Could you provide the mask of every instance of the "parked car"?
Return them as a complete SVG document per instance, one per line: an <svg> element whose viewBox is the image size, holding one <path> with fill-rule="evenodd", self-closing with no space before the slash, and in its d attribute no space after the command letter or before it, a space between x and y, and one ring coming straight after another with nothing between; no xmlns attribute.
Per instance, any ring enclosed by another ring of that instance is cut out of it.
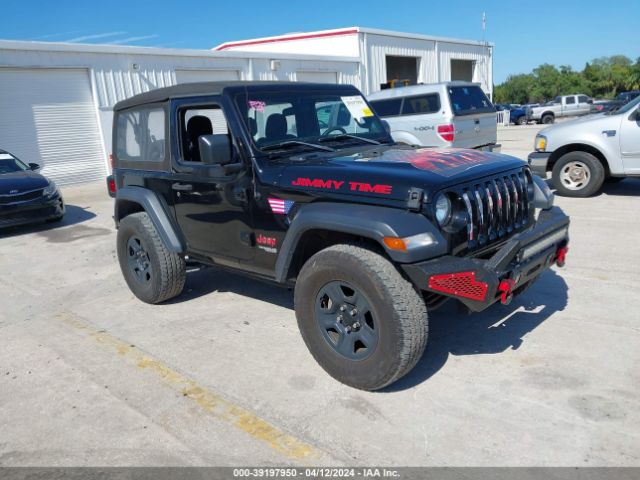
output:
<svg viewBox="0 0 640 480"><path fill-rule="evenodd" d="M525 107L518 107L510 110L510 122L519 125L523 125L527 124L528 119L527 110Z"/></svg>
<svg viewBox="0 0 640 480"><path fill-rule="evenodd" d="M563 195L575 197L587 197L599 191L604 181L608 180L615 181L630 176L640 176L640 96L616 111L598 115L594 115L550 127L543 130L535 137L534 151L530 154L528 159L533 171L542 176L546 176L547 172L552 172L552 181L558 192Z"/></svg>
<svg viewBox="0 0 640 480"><path fill-rule="evenodd" d="M38 164L34 163L25 164L14 155L4 150L0 150L0 228L44 221L57 221L63 218L65 211L64 201L55 183L37 172L40 168Z"/></svg>
<svg viewBox="0 0 640 480"><path fill-rule="evenodd" d="M384 90L369 95L368 99L378 115L389 123L393 139L397 142L412 145L427 146L472 148L491 151L499 151L501 147L497 143L496 109L478 84L457 81L433 84L427 84Z"/></svg>
<svg viewBox="0 0 640 480"><path fill-rule="evenodd" d="M499 302L507 304L553 264L564 265L568 241L569 218L553 203L553 194L540 178L531 174L527 163L514 157L465 149L431 149L397 145L359 91L351 85L259 82L213 82L186 84L153 90L122 101L114 106L114 161L116 249L122 274L131 291L142 301L156 304L181 294L186 280L186 256L192 262L215 265L294 289L294 304L300 332L313 357L335 379L357 388L376 391L407 374L422 356L427 340L427 310L451 298L477 312ZM331 102L343 113L335 124L322 110ZM259 348L249 340L243 339L243 348Z"/></svg>
<svg viewBox="0 0 640 480"><path fill-rule="evenodd" d="M594 101L591 109L591 113L602 113L615 110L619 108L635 98L640 95L640 91L634 91L620 92L614 99L610 100L604 100Z"/></svg>
<svg viewBox="0 0 640 480"><path fill-rule="evenodd" d="M566 95L557 97L551 102L542 105L538 107L532 107L528 109L528 120L546 124L554 123L555 118L584 115L589 114L592 101L590 97L580 94L574 95Z"/></svg>

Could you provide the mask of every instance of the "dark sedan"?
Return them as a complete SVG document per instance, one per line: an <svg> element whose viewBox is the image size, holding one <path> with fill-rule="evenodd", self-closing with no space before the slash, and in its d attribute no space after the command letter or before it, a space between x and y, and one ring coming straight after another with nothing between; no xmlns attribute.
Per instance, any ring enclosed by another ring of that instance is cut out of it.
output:
<svg viewBox="0 0 640 480"><path fill-rule="evenodd" d="M63 218L65 211L63 199L55 183L37 172L39 166L33 162L27 165L10 153L0 149L0 228L44 221L56 221Z"/></svg>

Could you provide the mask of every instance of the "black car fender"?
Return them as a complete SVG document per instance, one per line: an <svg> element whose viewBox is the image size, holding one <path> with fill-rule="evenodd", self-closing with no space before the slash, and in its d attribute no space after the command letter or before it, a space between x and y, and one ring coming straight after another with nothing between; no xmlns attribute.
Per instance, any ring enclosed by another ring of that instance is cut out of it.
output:
<svg viewBox="0 0 640 480"><path fill-rule="evenodd" d="M136 186L127 186L117 190L115 198L115 205L114 218L117 227L122 218L131 213L142 211L146 212L150 218L167 249L173 252L182 253L185 251L184 244L178 232L179 231L174 224L164 204L155 192L145 188Z"/></svg>
<svg viewBox="0 0 640 480"><path fill-rule="evenodd" d="M275 267L276 282L285 282L298 243L306 231L317 229L349 234L374 240L382 246L393 261L401 263L411 263L447 254L447 243L437 228L422 214L396 208L368 205L325 202L316 202L302 206L292 221L288 229L279 252ZM382 240L386 237L408 238L419 234L424 234L422 243L417 243L404 251L393 250L388 248Z"/></svg>

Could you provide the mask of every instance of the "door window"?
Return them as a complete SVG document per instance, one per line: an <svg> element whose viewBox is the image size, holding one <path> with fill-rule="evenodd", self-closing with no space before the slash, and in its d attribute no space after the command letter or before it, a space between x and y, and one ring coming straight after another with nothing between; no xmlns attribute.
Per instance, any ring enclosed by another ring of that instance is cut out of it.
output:
<svg viewBox="0 0 640 480"><path fill-rule="evenodd" d="M200 163L199 138L204 135L219 134L229 134L228 125L223 110L218 106L199 106L197 107L188 107L180 110L181 128L182 161Z"/></svg>
<svg viewBox="0 0 640 480"><path fill-rule="evenodd" d="M438 112L440 108L440 98L438 94L423 95L419 96L407 97L404 100L402 108L402 115L425 114Z"/></svg>
<svg viewBox="0 0 640 480"><path fill-rule="evenodd" d="M395 98L393 99L372 101L371 104L374 109L379 116L382 117L398 116L400 113L400 111L402 100L401 98Z"/></svg>
<svg viewBox="0 0 640 480"><path fill-rule="evenodd" d="M576 97L570 96L565 98L567 99L565 100L567 105L571 104L575 104L575 98Z"/></svg>

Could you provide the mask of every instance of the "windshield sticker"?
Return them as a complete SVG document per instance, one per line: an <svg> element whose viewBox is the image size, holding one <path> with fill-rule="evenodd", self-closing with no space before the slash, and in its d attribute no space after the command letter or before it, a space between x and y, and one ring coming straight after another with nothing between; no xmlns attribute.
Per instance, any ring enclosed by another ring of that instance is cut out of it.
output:
<svg viewBox="0 0 640 480"><path fill-rule="evenodd" d="M370 117L373 116L373 113L366 103L363 97L359 95L353 96L344 96L340 97L342 102L343 102L349 111L352 117L357 120L361 120L366 117Z"/></svg>
<svg viewBox="0 0 640 480"><path fill-rule="evenodd" d="M254 110L258 112L264 112L266 106L266 102L257 100L249 100L248 103L249 108Z"/></svg>

